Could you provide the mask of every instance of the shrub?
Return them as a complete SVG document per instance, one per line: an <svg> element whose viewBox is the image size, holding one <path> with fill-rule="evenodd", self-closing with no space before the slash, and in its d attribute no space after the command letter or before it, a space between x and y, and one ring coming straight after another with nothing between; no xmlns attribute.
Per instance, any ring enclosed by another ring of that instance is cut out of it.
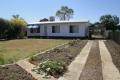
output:
<svg viewBox="0 0 120 80"><path fill-rule="evenodd" d="M60 52L62 52L62 49L56 48L52 51L59 53Z"/></svg>
<svg viewBox="0 0 120 80"><path fill-rule="evenodd" d="M31 56L29 60L30 61L34 61L35 60L34 56Z"/></svg>
<svg viewBox="0 0 120 80"><path fill-rule="evenodd" d="M73 46L77 44L80 40L76 39L78 40L73 40L68 43L70 45L68 46Z"/></svg>
<svg viewBox="0 0 120 80"><path fill-rule="evenodd" d="M38 74L42 74L45 73L45 77L46 76L50 75L56 77L57 79L60 75L64 75L63 74L67 69L66 65L62 62L58 61L52 61L46 60L48 61L43 62L38 66L33 69L34 72L35 70Z"/></svg>

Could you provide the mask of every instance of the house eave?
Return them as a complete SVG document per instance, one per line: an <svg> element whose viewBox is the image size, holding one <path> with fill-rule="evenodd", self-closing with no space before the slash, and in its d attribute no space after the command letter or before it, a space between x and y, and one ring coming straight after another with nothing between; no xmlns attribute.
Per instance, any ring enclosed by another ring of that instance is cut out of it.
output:
<svg viewBox="0 0 120 80"><path fill-rule="evenodd" d="M72 23L89 23L89 21L47 21L45 22L37 22L29 23L28 26L30 25L34 25L45 24L59 24Z"/></svg>

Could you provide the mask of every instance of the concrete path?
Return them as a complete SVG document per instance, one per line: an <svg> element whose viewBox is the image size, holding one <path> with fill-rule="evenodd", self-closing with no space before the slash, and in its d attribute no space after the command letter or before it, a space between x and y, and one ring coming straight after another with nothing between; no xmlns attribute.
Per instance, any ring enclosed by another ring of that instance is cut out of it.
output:
<svg viewBox="0 0 120 80"><path fill-rule="evenodd" d="M87 60L87 58L89 54L92 44L92 41L88 41L88 42L85 47L84 47L80 53L70 65L68 68L68 72L64 74L64 76L59 78L58 80L79 80L79 77L82 71Z"/></svg>
<svg viewBox="0 0 120 80"><path fill-rule="evenodd" d="M43 76L39 74L35 74L37 73L32 71L32 70L35 66L27 61L28 60L22 60L18 62L17 63L17 64L29 73L36 79L39 80L48 80L48 79L43 78ZM51 77L49 80L56 80L55 78Z"/></svg>
<svg viewBox="0 0 120 80"><path fill-rule="evenodd" d="M104 43L105 42L101 40L100 42L99 40L99 45L101 58L102 62L102 70L103 76L103 80L120 80L120 74L118 70L114 64L113 64L111 56Z"/></svg>

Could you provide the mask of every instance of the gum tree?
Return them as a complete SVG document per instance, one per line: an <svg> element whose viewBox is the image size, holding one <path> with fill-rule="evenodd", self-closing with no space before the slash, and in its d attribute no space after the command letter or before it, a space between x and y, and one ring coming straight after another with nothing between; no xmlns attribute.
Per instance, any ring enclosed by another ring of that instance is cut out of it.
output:
<svg viewBox="0 0 120 80"><path fill-rule="evenodd" d="M61 20L70 20L70 17L71 19L74 13L73 9L69 8L66 6L62 6L61 9L56 12L56 16Z"/></svg>

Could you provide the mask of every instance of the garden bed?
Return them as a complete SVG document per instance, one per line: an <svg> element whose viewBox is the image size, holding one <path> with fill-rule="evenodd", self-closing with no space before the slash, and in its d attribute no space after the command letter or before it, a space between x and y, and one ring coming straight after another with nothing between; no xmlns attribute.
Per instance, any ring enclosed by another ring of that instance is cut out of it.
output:
<svg viewBox="0 0 120 80"><path fill-rule="evenodd" d="M115 42L111 40L107 40L106 42L105 40L105 43L110 53L114 64L115 64L119 71L120 73L120 45Z"/></svg>
<svg viewBox="0 0 120 80"><path fill-rule="evenodd" d="M4 67L0 67L0 80L37 80L35 79L28 73L19 66L15 64L11 65L9 65Z"/></svg>
<svg viewBox="0 0 120 80"><path fill-rule="evenodd" d="M40 54L36 56L30 58L30 60L29 60L32 64L37 65L40 63L41 63L47 60L54 61L59 61L64 62L65 65L68 66L80 52L87 42L87 40L77 40L77 41L70 43L60 47L54 49L46 52L44 54Z"/></svg>
<svg viewBox="0 0 120 80"><path fill-rule="evenodd" d="M101 59L100 54L99 45L97 40L95 40L91 48L87 61L83 70L80 76L79 80L103 80L102 69Z"/></svg>

